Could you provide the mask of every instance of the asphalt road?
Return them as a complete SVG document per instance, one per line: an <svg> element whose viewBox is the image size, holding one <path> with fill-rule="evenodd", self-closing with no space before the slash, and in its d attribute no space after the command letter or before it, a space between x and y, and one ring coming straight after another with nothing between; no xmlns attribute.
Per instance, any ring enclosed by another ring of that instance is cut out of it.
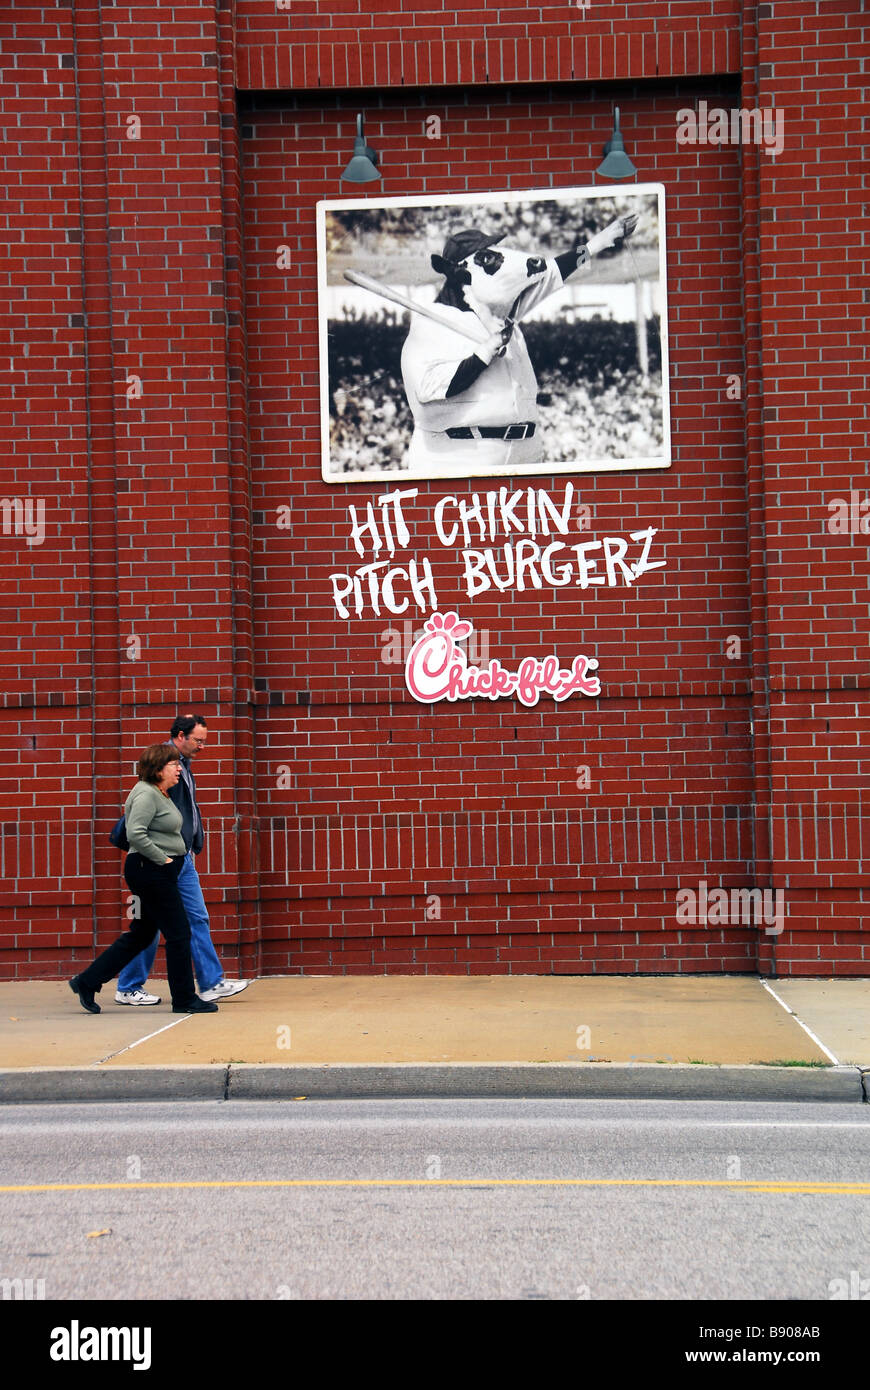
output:
<svg viewBox="0 0 870 1390"><path fill-rule="evenodd" d="M11 1106L0 1109L0 1278L43 1280L47 1299L703 1299L829 1300L836 1280L870 1279L870 1106L584 1101L303 1101Z"/></svg>

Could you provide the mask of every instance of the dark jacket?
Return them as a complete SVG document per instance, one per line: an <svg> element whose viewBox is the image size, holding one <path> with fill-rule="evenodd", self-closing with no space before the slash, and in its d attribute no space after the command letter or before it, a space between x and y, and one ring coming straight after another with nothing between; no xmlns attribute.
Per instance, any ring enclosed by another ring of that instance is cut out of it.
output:
<svg viewBox="0 0 870 1390"><path fill-rule="evenodd" d="M188 852L192 849L194 854L200 853L203 847L204 839L202 821L196 801L195 782L188 758L181 756L182 771L177 784L167 793L182 815L181 834Z"/></svg>

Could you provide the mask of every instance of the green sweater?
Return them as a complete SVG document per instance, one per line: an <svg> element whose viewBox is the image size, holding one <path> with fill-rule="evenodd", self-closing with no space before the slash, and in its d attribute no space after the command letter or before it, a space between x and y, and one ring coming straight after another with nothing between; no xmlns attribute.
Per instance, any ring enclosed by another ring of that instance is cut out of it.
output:
<svg viewBox="0 0 870 1390"><path fill-rule="evenodd" d="M184 855L187 851L181 834L182 814L168 796L164 795L155 784L139 781L128 796L125 806L126 832L131 850L156 863L164 864L168 856Z"/></svg>

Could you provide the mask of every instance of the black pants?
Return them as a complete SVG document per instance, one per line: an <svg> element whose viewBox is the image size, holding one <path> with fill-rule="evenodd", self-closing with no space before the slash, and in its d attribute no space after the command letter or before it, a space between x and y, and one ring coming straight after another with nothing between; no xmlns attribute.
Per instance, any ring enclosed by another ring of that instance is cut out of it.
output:
<svg viewBox="0 0 870 1390"><path fill-rule="evenodd" d="M130 852L125 860L124 877L132 892L139 900L139 917L134 919L130 928L89 965L78 977L85 986L96 991L105 983L116 977L131 960L149 945L158 931L164 935L168 978L174 1007L186 1007L196 998L190 952L190 927L177 886L177 880L186 856L176 856L168 863L159 865L135 852Z"/></svg>

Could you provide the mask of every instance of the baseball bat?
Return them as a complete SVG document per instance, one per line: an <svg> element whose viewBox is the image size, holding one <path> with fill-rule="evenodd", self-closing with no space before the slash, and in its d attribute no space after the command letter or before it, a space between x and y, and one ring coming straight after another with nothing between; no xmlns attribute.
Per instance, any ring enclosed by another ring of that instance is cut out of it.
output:
<svg viewBox="0 0 870 1390"><path fill-rule="evenodd" d="M354 284L425 317L466 337L478 345L484 340L486 335L482 327L476 330L460 325L439 312L436 306L430 306L419 302L361 272L350 270L344 270L344 278Z"/></svg>

